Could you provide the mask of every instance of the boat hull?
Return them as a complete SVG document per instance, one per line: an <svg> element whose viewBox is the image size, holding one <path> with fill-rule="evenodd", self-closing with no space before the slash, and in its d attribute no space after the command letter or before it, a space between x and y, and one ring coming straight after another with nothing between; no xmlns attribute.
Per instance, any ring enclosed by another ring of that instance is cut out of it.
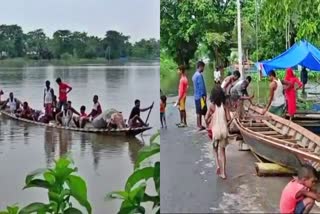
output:
<svg viewBox="0 0 320 214"><path fill-rule="evenodd" d="M253 152L267 160L271 162L276 163L282 166L295 170L299 169L299 168L302 164L301 160L294 154L291 152L287 150L283 150L272 145L267 142L257 138L249 133L242 131L240 131L244 140Z"/></svg>
<svg viewBox="0 0 320 214"><path fill-rule="evenodd" d="M10 119L36 125L53 128L79 132L94 133L112 136L122 136L133 137L144 132L145 131L152 129L152 127L131 128L117 129L106 129L86 128L79 128L69 127L59 126L51 124L47 124L29 120L21 118L19 118L12 114L4 111L0 111L1 115L2 115Z"/></svg>

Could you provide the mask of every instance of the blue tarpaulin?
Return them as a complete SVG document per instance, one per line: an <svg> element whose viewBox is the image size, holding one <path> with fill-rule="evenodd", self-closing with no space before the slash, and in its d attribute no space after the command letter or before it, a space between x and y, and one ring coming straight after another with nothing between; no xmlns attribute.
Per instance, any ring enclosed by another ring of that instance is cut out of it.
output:
<svg viewBox="0 0 320 214"><path fill-rule="evenodd" d="M256 63L257 68L262 70L262 75L267 75L271 70L276 69L285 69L291 67L295 67L299 65L303 66L311 70L320 71L320 50L318 49L310 43L304 40L301 40L285 51L285 52L270 60L266 60L261 62Z"/></svg>

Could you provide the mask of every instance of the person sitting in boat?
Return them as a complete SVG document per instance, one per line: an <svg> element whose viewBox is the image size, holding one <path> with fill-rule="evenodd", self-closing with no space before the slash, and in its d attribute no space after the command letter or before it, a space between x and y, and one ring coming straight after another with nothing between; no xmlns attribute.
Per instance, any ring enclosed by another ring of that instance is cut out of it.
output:
<svg viewBox="0 0 320 214"><path fill-rule="evenodd" d="M251 76L247 76L245 80L241 80L236 83L230 90L230 96L233 106L236 107L238 106L238 102L240 99L243 100L249 100L249 101L252 105L252 99L254 96L249 97L247 90L248 87L251 82L252 79Z"/></svg>
<svg viewBox="0 0 320 214"><path fill-rule="evenodd" d="M269 74L270 85L269 86L270 90L269 97L269 101L267 105L267 106L262 113L263 114L264 114L268 111L279 116L281 116L285 113L286 102L284 94L284 85L286 86L285 88L290 87L291 83L285 80L281 81L280 79L276 78L276 74L274 70L271 70Z"/></svg>
<svg viewBox="0 0 320 214"><path fill-rule="evenodd" d="M135 105L132 110L129 119L129 127L136 128L134 127L139 127L148 126L140 117L140 112L144 112L148 110L153 108L153 104L150 106L146 108L141 109L140 106L140 100L136 99L138 100L135 100Z"/></svg>
<svg viewBox="0 0 320 214"><path fill-rule="evenodd" d="M305 164L299 169L298 173L298 177L291 180L285 187L282 192L280 200L280 213L309 213L313 207L316 201L320 202L320 194L316 192L317 172L311 165Z"/></svg>
<svg viewBox="0 0 320 214"><path fill-rule="evenodd" d="M45 84L46 84L46 87L44 88L44 92L43 105L45 109L45 114L51 117L54 117L52 116L53 108L53 103L54 91L50 86L50 81L47 80Z"/></svg>
<svg viewBox="0 0 320 214"><path fill-rule="evenodd" d="M113 129L120 128L124 128L126 127L125 122L124 118L123 120L122 112L120 112L114 109L108 109L96 117L92 122L93 127L98 129L102 129L113 128Z"/></svg>
<svg viewBox="0 0 320 214"><path fill-rule="evenodd" d="M96 117L102 113L102 109L101 105L98 100L98 95L94 95L93 100L93 104L94 102L92 110L89 114L88 117L89 118L91 117L92 120Z"/></svg>
<svg viewBox="0 0 320 214"><path fill-rule="evenodd" d="M33 112L31 108L29 107L28 102L24 102L23 105L22 111L18 113L16 113L16 116L22 118L30 120L33 120Z"/></svg>
<svg viewBox="0 0 320 214"><path fill-rule="evenodd" d="M19 111L21 103L21 101L20 101L16 98L14 96L13 92L10 92L9 97L4 103L1 108L2 109L6 109L4 108L9 107L10 112L15 113Z"/></svg>
<svg viewBox="0 0 320 214"><path fill-rule="evenodd" d="M85 106L81 106L80 109L80 116L76 116L73 118L75 125L79 128L84 128L85 124L89 121L89 117L88 116L85 112L86 108Z"/></svg>
<svg viewBox="0 0 320 214"><path fill-rule="evenodd" d="M71 105L71 101L68 101L63 107L63 111L62 111L57 114L56 115L56 121L57 123L67 127L71 126L70 125L70 123L72 119L73 113L74 113L80 116L80 115Z"/></svg>

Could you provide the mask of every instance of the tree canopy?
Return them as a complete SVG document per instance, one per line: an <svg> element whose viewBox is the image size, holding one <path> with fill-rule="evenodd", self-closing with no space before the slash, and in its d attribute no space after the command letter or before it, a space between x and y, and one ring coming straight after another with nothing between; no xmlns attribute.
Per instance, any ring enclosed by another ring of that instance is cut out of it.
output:
<svg viewBox="0 0 320 214"><path fill-rule="evenodd" d="M160 55L160 41L153 39L143 39L134 43L130 43L129 39L130 37L119 32L112 30L107 31L104 38L100 38L95 36L90 36L86 33L77 31L73 32L65 29L55 31L51 39L47 36L42 29L37 29L25 34L20 26L16 25L0 25L0 58L28 57L34 59L45 59L73 57L80 58L94 58L103 57L113 59L117 59L121 57L154 58L158 58Z"/></svg>
<svg viewBox="0 0 320 214"><path fill-rule="evenodd" d="M218 64L223 65L230 63L230 53L232 48L237 48L237 15L236 0L161 0L161 48L165 50L178 64L188 64L190 60L194 58L196 51L200 48L207 51L207 56ZM241 17L242 39L243 49L247 51L249 58L254 61L271 58L277 55L292 45L298 40L305 39L316 45L320 45L320 35L317 33L320 29L320 21L319 17L320 7L320 0L308 0L304 1L296 0L241 0Z"/></svg>

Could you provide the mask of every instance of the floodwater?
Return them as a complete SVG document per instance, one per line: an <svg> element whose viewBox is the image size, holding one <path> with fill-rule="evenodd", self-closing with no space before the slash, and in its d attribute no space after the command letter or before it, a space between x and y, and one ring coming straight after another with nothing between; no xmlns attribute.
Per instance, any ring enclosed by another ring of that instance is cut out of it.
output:
<svg viewBox="0 0 320 214"><path fill-rule="evenodd" d="M116 213L120 207L121 201L117 200L106 201L105 197L108 192L123 189L127 178L133 172L133 166L138 150L142 148L144 142L148 145L150 136L156 132L159 125L159 63L140 64L132 63L129 64L109 67L93 65L87 66L53 66L10 68L0 68L0 87L5 93L2 100L12 91L20 101L28 101L31 107L38 109L42 107L44 85L46 80L50 80L55 92L58 92L55 78L60 77L74 88L67 96L72 102L74 108L78 110L81 105L86 105L88 113L92 107L92 96L97 93L103 109L114 108L121 110L127 119L136 99L140 99L142 107L148 107L154 100L155 104L148 121L154 128L135 138L111 137L95 134L81 133L42 127L9 120L1 115L0 120L0 211L8 205L17 203L21 206L37 201L42 202L47 202L47 192L42 189L31 189L23 190L25 176L33 170L54 165L53 160L66 153L72 157L80 175L87 181L89 199L93 208L93 213ZM148 113L144 112L141 117L146 118Z"/></svg>

